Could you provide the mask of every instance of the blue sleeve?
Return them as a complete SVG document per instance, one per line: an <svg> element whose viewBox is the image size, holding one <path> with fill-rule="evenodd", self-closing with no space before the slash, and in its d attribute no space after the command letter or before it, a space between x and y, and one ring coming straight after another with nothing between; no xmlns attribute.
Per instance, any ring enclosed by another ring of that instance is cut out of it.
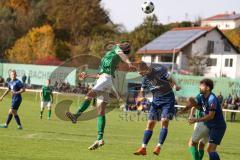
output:
<svg viewBox="0 0 240 160"><path fill-rule="evenodd" d="M18 88L20 89L24 88L23 83L20 81L18 81Z"/></svg>
<svg viewBox="0 0 240 160"><path fill-rule="evenodd" d="M168 79L170 76L167 71L167 68L163 67L157 67L156 70L157 75L159 75L161 77Z"/></svg>
<svg viewBox="0 0 240 160"><path fill-rule="evenodd" d="M208 105L209 103L209 111L214 111L215 112L217 108L218 101L217 98L209 98Z"/></svg>
<svg viewBox="0 0 240 160"><path fill-rule="evenodd" d="M202 95L198 94L195 99L198 105L201 106L202 106L202 103L201 96Z"/></svg>

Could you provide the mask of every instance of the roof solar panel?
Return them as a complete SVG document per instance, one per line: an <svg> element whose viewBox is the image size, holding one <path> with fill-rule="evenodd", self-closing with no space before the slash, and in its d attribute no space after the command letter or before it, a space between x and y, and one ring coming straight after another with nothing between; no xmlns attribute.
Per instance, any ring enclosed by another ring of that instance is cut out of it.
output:
<svg viewBox="0 0 240 160"><path fill-rule="evenodd" d="M206 30L196 29L192 29L194 30L175 30L169 31L160 36L149 43L139 50L167 50L180 49L195 39L207 32Z"/></svg>

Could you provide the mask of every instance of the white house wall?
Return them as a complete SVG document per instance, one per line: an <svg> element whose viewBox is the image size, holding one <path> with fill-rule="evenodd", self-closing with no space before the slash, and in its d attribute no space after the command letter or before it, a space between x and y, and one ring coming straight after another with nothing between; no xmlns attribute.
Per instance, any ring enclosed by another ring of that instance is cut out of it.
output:
<svg viewBox="0 0 240 160"><path fill-rule="evenodd" d="M239 22L240 20L215 20L215 21L214 20L210 21L202 21L201 27L202 25L203 27L206 26L216 27L216 26L221 30L226 30L238 28L240 26Z"/></svg>
<svg viewBox="0 0 240 160"><path fill-rule="evenodd" d="M232 54L237 52L232 48L231 47L231 52L228 52L224 51L224 39L222 39L222 35L217 32L219 31L214 30L213 31L208 33L204 38L204 36L199 39L194 43L193 42L192 49L192 54L194 55L199 54L203 55L201 54L207 53L208 40L209 41L214 41L214 53L210 53L213 54Z"/></svg>
<svg viewBox="0 0 240 160"><path fill-rule="evenodd" d="M216 58L217 60L217 65L215 66L207 67L206 70L205 76L212 77L226 76L231 78L235 78L240 77L240 70L238 66L240 63L240 55L233 54L231 55L211 55L208 57L212 58ZM225 67L225 59L233 59L233 66L231 67Z"/></svg>
<svg viewBox="0 0 240 160"><path fill-rule="evenodd" d="M151 55L143 55L142 57L142 61L146 62L147 63L151 63Z"/></svg>

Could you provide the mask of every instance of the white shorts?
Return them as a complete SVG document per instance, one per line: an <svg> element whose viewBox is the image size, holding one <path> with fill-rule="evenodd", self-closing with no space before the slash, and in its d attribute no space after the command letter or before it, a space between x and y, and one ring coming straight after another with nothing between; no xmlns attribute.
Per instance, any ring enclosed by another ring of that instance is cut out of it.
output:
<svg viewBox="0 0 240 160"><path fill-rule="evenodd" d="M95 85L92 89L93 91L97 93L98 100L106 102L108 102L109 98L109 94L112 90L113 85L112 76L107 74L101 74L99 78L97 80Z"/></svg>
<svg viewBox="0 0 240 160"><path fill-rule="evenodd" d="M203 142L201 143L206 144L208 141L209 134L209 130L207 126L202 122L197 122L199 123L195 123L194 128L194 130L192 136L192 141L197 143L199 142Z"/></svg>
<svg viewBox="0 0 240 160"><path fill-rule="evenodd" d="M46 106L48 109L52 109L51 108L52 103L49 101L50 102L45 102L41 101L41 109L44 109Z"/></svg>

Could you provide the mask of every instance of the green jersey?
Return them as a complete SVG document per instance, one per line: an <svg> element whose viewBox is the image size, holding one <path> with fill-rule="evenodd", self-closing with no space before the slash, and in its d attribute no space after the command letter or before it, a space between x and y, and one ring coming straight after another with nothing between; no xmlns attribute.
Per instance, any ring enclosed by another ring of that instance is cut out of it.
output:
<svg viewBox="0 0 240 160"><path fill-rule="evenodd" d="M195 114L195 118L202 118L204 115L202 111L197 109L196 108Z"/></svg>
<svg viewBox="0 0 240 160"><path fill-rule="evenodd" d="M42 101L47 102L51 101L51 99L52 89L48 86L43 86L42 89Z"/></svg>
<svg viewBox="0 0 240 160"><path fill-rule="evenodd" d="M114 46L112 50L108 51L102 59L101 61L100 68L99 67L100 72L99 72L100 74L105 73L113 76L114 78L115 74L115 73L117 66L121 60L120 56L116 53L121 52L122 52L121 48L117 45L115 46Z"/></svg>

